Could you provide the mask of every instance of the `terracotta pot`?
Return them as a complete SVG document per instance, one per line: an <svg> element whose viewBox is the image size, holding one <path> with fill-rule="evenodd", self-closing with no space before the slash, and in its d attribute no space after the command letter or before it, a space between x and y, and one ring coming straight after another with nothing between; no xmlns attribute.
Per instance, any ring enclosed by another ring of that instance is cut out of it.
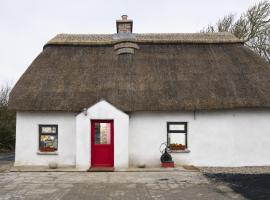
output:
<svg viewBox="0 0 270 200"><path fill-rule="evenodd" d="M161 167L168 168L174 168L174 162L163 162L162 164L161 162Z"/></svg>

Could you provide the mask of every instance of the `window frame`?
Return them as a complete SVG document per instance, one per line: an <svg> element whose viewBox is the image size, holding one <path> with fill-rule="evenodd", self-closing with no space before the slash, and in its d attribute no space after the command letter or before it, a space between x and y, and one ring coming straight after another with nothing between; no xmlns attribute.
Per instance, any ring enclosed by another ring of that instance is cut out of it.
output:
<svg viewBox="0 0 270 200"><path fill-rule="evenodd" d="M184 151L188 149L188 130L187 125L188 127L188 122L181 122L171 121L167 121L167 144L168 148L172 151L176 151L175 150L171 150L170 148L169 139L169 134L171 133L175 133L184 134L185 136L185 143L186 147L185 150L181 150ZM170 130L170 125L184 125L184 130Z"/></svg>
<svg viewBox="0 0 270 200"><path fill-rule="evenodd" d="M38 148L39 152L45 153L58 152L58 141L59 143L58 136L58 124L39 124L39 146ZM49 152L43 151L41 149L41 136L43 135L51 135L56 136L57 140L57 146L56 150L52 151L47 151ZM56 133L42 133L42 128L44 127L55 127L56 129Z"/></svg>

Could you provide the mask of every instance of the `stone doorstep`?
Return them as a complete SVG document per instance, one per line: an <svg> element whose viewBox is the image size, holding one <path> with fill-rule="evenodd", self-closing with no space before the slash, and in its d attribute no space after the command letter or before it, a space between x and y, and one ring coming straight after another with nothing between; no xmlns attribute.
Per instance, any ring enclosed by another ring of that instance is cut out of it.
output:
<svg viewBox="0 0 270 200"><path fill-rule="evenodd" d="M49 166L14 166L8 171L13 172L85 172L89 171L85 169L80 169L73 167L60 167L55 169L51 169L47 167ZM190 169L185 169L185 168L181 166L176 166L178 167L170 168L163 168L159 167L155 168L139 168L133 167L120 169L115 168L114 171L117 172L174 172L178 171L185 172L197 172L200 170Z"/></svg>

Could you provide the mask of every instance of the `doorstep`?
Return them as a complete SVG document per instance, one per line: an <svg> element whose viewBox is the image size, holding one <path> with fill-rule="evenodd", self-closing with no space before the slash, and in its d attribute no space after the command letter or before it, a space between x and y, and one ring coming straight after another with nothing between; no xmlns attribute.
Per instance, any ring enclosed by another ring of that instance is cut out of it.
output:
<svg viewBox="0 0 270 200"><path fill-rule="evenodd" d="M115 171L115 168L113 167L91 167L86 171L91 172L111 172Z"/></svg>
<svg viewBox="0 0 270 200"><path fill-rule="evenodd" d="M93 170L93 168L90 168L90 170L80 169L73 167L60 167L55 169L51 169L46 166L15 166L10 169L10 172L88 172L113 172L111 171L118 172L197 172L200 170L199 169L193 166L189 167L183 166L177 166L173 168L165 168L159 167L153 168L149 167L141 168L136 167L124 168L123 169L119 168L112 168L106 169L102 168L101 170Z"/></svg>

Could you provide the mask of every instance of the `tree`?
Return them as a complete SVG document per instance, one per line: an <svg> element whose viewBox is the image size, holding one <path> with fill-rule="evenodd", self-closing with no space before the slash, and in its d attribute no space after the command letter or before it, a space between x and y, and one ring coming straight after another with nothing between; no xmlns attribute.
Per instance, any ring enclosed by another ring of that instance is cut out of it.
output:
<svg viewBox="0 0 270 200"><path fill-rule="evenodd" d="M12 111L8 110L8 100L9 94L11 90L11 86L8 84L5 85L0 87L0 152L3 151L13 151L15 147L15 134L16 120L16 116L14 111Z"/></svg>
<svg viewBox="0 0 270 200"><path fill-rule="evenodd" d="M230 14L226 16L221 19L214 25L209 25L201 30L201 32L230 32L240 39L244 41L246 46L266 59L270 63L270 1L263 1L251 7L236 20L235 21L236 14Z"/></svg>

